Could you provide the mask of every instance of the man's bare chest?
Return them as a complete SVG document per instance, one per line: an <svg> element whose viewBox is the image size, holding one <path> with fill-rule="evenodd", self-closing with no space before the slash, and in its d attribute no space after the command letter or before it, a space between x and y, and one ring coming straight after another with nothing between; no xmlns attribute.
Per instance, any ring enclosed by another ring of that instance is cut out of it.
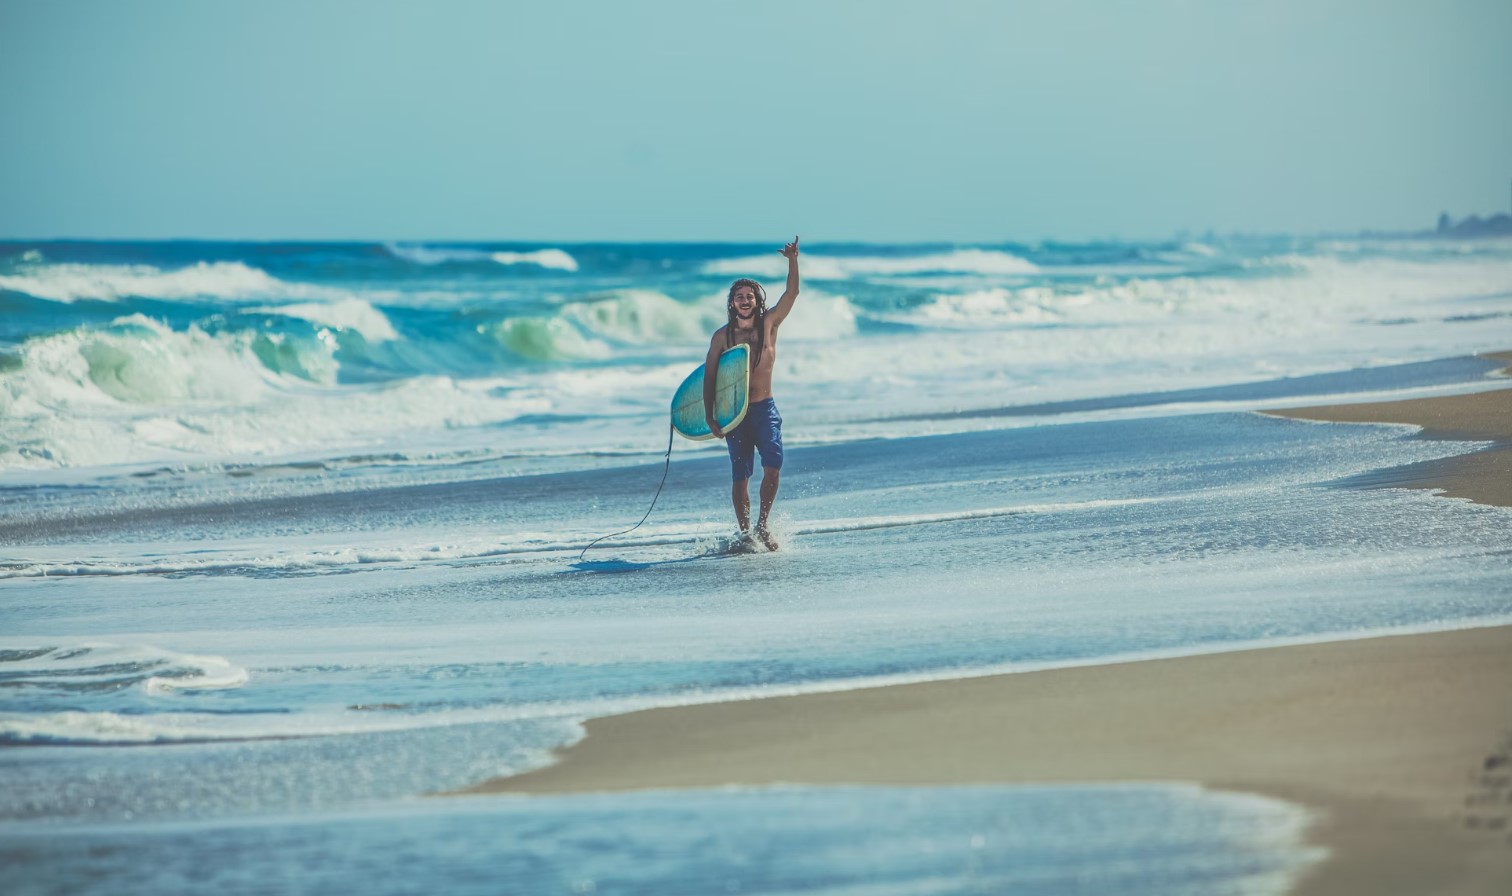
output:
<svg viewBox="0 0 1512 896"><path fill-rule="evenodd" d="M733 331L731 345L744 344L748 346L754 354L758 349L757 330L753 329L738 329ZM775 339L769 333L759 347L762 355L755 360L756 366L760 366L765 362L770 362L775 356Z"/></svg>

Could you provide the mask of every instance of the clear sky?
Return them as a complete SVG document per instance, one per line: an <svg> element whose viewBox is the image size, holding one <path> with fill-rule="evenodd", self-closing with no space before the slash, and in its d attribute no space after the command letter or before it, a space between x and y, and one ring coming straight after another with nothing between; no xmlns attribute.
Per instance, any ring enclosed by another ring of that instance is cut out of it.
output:
<svg viewBox="0 0 1512 896"><path fill-rule="evenodd" d="M838 240L975 242L1164 237L1182 231L1313 232L1430 227L1436 215L1506 210L1512 173L1512 3L1507 0L1325 0L1085 2L688 0L508 2L93 2L0 0L0 237L600 240Z"/></svg>

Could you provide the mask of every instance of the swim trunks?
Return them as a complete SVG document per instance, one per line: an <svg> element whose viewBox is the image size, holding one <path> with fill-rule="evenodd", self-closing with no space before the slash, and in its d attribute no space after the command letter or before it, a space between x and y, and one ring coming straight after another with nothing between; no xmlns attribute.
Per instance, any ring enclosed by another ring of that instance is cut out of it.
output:
<svg viewBox="0 0 1512 896"><path fill-rule="evenodd" d="M726 441L732 464L733 481L749 480L754 472L753 464L755 452L759 451L763 467L780 469L783 461L781 430L782 419L771 397L750 405L741 423L729 433Z"/></svg>

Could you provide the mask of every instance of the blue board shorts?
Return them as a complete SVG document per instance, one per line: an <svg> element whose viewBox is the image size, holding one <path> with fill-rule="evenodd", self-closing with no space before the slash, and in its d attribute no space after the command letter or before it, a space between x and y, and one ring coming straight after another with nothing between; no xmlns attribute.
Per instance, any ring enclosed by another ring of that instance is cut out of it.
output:
<svg viewBox="0 0 1512 896"><path fill-rule="evenodd" d="M772 398L750 404L741 423L729 433L726 441L732 464L733 480L738 482L752 478L754 470L753 462L755 453L759 451L763 467L780 470L783 462L783 451L781 433L782 419Z"/></svg>

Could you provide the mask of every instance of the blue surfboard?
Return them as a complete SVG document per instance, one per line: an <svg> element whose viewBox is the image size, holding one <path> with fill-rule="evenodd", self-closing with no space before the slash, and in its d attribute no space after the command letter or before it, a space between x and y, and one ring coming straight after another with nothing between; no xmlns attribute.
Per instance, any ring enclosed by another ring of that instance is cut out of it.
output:
<svg viewBox="0 0 1512 896"><path fill-rule="evenodd" d="M742 343L722 353L717 366L714 416L724 431L728 432L742 421L747 411L749 400L749 347ZM675 392L671 405L672 424L678 433L691 440L706 440L714 437L706 421L704 402L705 364L700 364L685 379Z"/></svg>

